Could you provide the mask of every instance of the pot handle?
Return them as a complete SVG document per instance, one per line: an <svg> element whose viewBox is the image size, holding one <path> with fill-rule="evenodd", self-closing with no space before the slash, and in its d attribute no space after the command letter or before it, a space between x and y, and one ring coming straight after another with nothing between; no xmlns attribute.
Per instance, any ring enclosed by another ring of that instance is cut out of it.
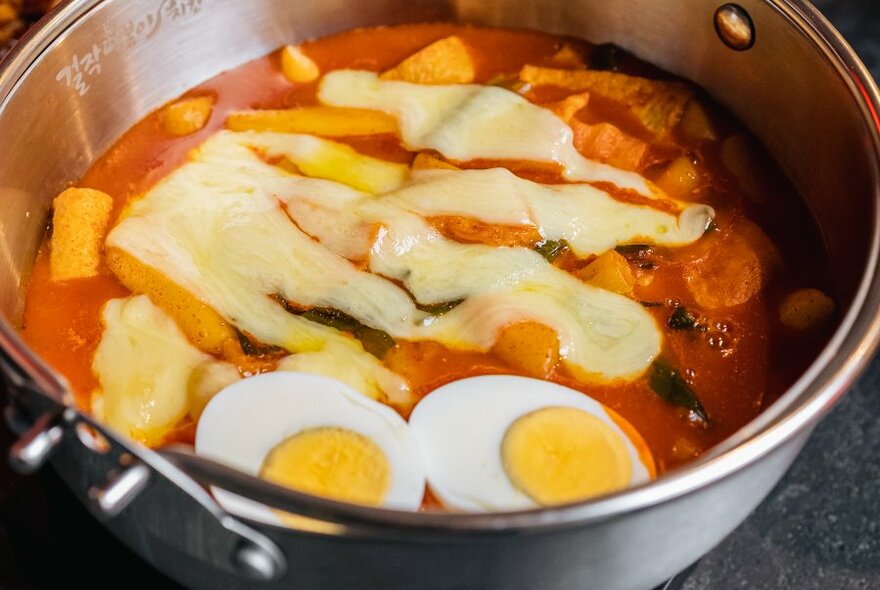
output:
<svg viewBox="0 0 880 590"><path fill-rule="evenodd" d="M9 457L12 467L20 473L32 473L49 461L75 494L88 506L92 513L142 555L149 556L162 548L173 547L200 562L209 564L227 573L245 576L252 580L268 582L282 578L287 570L286 557L268 536L232 517L221 508L208 492L163 456L140 445L124 442L91 418L23 383L10 383L8 368L3 366L9 400L5 415L8 424L20 437L10 448Z"/></svg>

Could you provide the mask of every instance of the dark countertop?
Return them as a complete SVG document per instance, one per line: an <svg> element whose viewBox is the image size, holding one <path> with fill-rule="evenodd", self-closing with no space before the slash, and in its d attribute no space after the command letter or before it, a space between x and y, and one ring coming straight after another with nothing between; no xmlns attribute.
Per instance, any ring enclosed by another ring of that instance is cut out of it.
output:
<svg viewBox="0 0 880 590"><path fill-rule="evenodd" d="M880 359L875 359L868 371L834 411L819 426L791 470L754 514L726 540L704 558L682 588L686 590L782 589L815 590L863 590L880 588ZM0 589L41 589L82 582L101 587L103 582L114 585L119 579L114 572L123 571L138 587L173 588L174 584L147 566L117 542L67 493L54 473L46 472L24 479L10 473L4 462L0 462ZM816 0L816 5L829 17L857 51L876 78L880 80L880 0ZM11 436L0 426L0 449L7 449Z"/></svg>

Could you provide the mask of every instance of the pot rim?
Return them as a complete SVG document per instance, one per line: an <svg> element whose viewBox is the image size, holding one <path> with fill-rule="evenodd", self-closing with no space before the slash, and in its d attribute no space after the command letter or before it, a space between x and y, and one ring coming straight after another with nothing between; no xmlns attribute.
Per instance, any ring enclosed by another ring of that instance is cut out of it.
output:
<svg viewBox="0 0 880 590"><path fill-rule="evenodd" d="M580 526L671 501L730 476L766 456L801 433L809 430L842 396L871 359L880 342L880 316L871 310L880 304L880 281L876 277L880 252L880 90L857 55L840 34L807 0L761 0L786 19L840 76L861 114L870 137L873 206L870 248L862 280L851 305L827 345L807 370L778 400L747 425L695 461L649 483L600 498L568 505L522 511L479 514L417 513L349 505L286 490L290 505L305 506L308 512L331 521L385 527L448 531L494 532ZM0 64L0 114L39 58L54 43L65 36L71 26L108 0L70 0L45 17L22 38ZM65 379L49 367L26 345L6 318L0 318L0 352L11 365L20 369L32 388L72 407L72 399Z"/></svg>

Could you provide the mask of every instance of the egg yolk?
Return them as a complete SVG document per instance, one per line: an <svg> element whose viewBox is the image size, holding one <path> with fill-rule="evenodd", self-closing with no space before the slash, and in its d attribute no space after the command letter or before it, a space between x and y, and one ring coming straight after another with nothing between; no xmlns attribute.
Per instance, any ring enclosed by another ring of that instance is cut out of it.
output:
<svg viewBox="0 0 880 590"><path fill-rule="evenodd" d="M582 410L566 407L551 407L538 410L521 417L508 428L502 443L502 459L505 470L512 483L525 494L541 505L554 505L577 501L618 490L627 486L632 476L632 464L624 443L619 434L600 419Z"/></svg>
<svg viewBox="0 0 880 590"><path fill-rule="evenodd" d="M340 501L376 506L382 503L390 487L391 473L389 461L379 446L364 435L339 427L322 427L302 431L284 440L270 451L261 469L260 476L274 483L308 493Z"/></svg>

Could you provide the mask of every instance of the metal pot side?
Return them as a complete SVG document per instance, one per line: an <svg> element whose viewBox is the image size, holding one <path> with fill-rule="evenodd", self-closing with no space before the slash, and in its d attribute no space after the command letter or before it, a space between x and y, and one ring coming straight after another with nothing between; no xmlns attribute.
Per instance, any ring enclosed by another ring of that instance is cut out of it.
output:
<svg viewBox="0 0 880 590"><path fill-rule="evenodd" d="M267 587L375 588L571 588L640 589L652 587L697 559L736 527L780 479L820 418L843 393L876 349L880 325L875 309L880 298L877 278L880 130L878 89L849 47L814 9L800 0L742 0L756 30L753 47L743 52L730 49L717 36L713 18L721 3L698 0L542 0L361 0L355 4L341 0L145 0L87 0L66 3L20 43L0 68L0 200L0 311L0 364L12 399L7 418L25 435L11 452L25 470L49 460L75 493L122 540L163 572L192 587L246 588L258 580ZM361 26L447 19L508 27L524 27L616 43L673 72L694 80L747 123L790 177L816 217L832 261L837 299L845 313L835 336L804 376L769 410L701 460L651 484L591 502L547 510L491 515L428 515L349 507L277 490L259 490L253 482L172 453L162 455L128 444L69 407L65 383L22 343L12 328L20 319L25 281L43 234L52 197L144 115L198 83L285 44ZM322 518L295 531L242 522L224 513L182 467L203 482L223 483L289 509ZM110 449L97 449L83 425L105 435Z"/></svg>

